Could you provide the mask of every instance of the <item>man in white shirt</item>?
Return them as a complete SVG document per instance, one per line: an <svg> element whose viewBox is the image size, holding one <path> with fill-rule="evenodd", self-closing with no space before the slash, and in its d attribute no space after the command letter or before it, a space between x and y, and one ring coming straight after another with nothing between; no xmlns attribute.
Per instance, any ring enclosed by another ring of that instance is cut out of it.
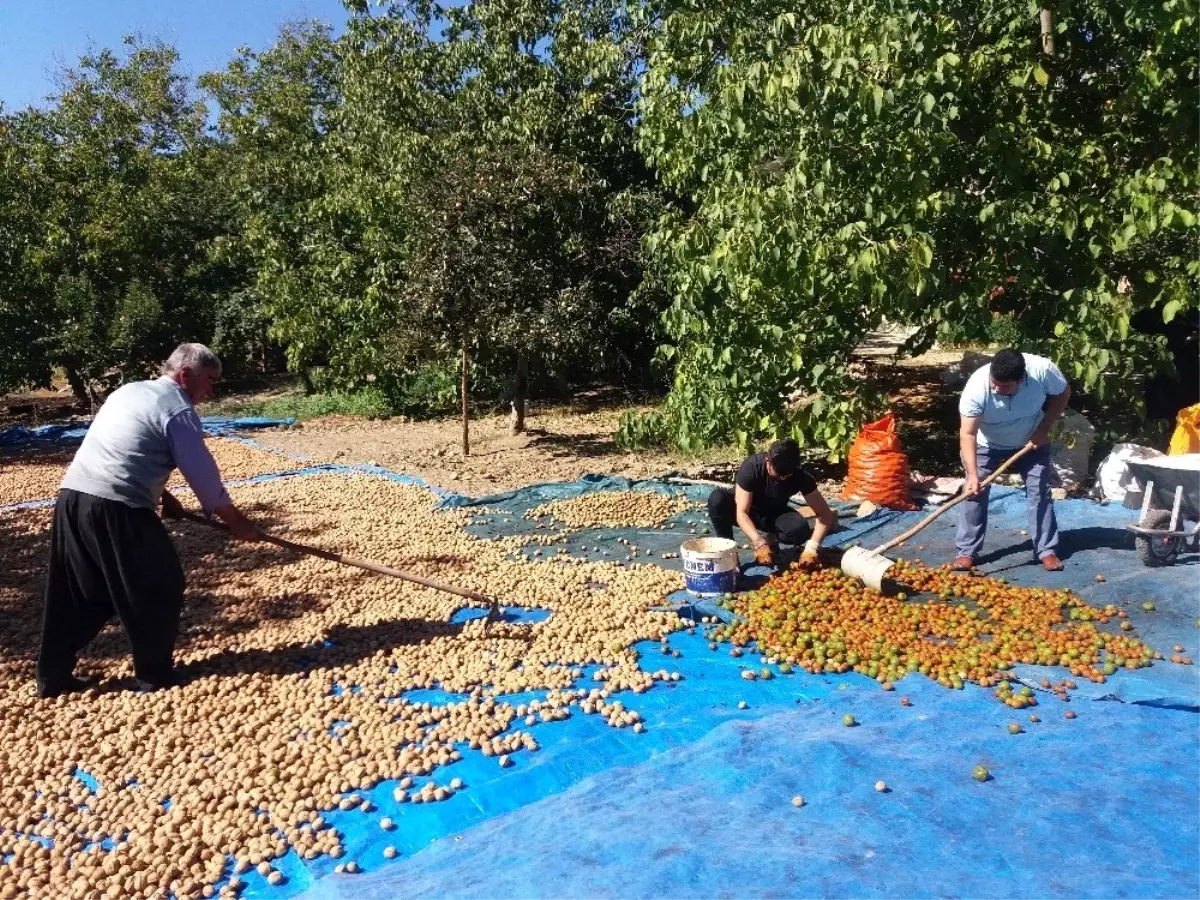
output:
<svg viewBox="0 0 1200 900"><path fill-rule="evenodd" d="M1047 358L1008 349L999 351L988 366L978 369L967 382L960 399L960 451L966 475L965 491L970 497L961 504L956 541L957 556L951 568L961 571L972 569L983 546L987 526L989 490L980 491L979 482L1025 445L1034 448L1016 463L1025 484L1030 532L1036 555L1046 571L1061 571L1063 566L1056 552L1058 541L1057 526L1050 489L1050 459L1049 434L1066 409L1072 391L1061 371Z"/></svg>
<svg viewBox="0 0 1200 900"><path fill-rule="evenodd" d="M220 373L220 360L202 344L181 344L164 364L162 378L127 384L115 391L100 409L66 473L56 504L50 538L51 547L44 603L43 631L36 672L38 696L53 697L89 686L72 674L78 652L116 615L131 645L135 675L142 689L168 687L180 681L172 662L184 592L184 572L169 536L155 510L161 505L164 516L177 515L183 508L164 487L172 471L178 467L205 510L222 518L235 538L257 541L259 532L232 503L205 443L202 425L193 405L206 399Z"/></svg>

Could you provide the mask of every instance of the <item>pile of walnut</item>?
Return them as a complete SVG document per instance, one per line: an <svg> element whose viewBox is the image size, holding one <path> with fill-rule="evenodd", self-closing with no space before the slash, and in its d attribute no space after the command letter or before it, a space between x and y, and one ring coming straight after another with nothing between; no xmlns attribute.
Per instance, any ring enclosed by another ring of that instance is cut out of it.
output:
<svg viewBox="0 0 1200 900"><path fill-rule="evenodd" d="M609 527L655 527L663 524L667 519L688 509L690 504L684 495L671 496L649 491L624 491L620 492L597 492L566 500L555 501L537 506L525 513L526 518L550 517L553 523L575 528L598 526Z"/></svg>
<svg viewBox="0 0 1200 900"><path fill-rule="evenodd" d="M0 454L0 506L55 498L67 469L75 453L76 448L65 449L55 448ZM229 438L212 437L207 439L207 444L215 459L225 481L233 481L265 474L288 471L304 467L306 463L260 449ZM176 472L169 485L173 489L185 486L184 479Z"/></svg>
<svg viewBox="0 0 1200 900"><path fill-rule="evenodd" d="M67 467L74 455L74 449L39 449L8 453L0 453L0 505L20 503L52 498L57 494Z"/></svg>
<svg viewBox="0 0 1200 900"><path fill-rule="evenodd" d="M100 689L43 702L34 698L32 684L51 510L11 511L0 524L0 735L0 898L56 896L151 897L233 896L251 866L278 883L272 861L293 847L304 858L345 853L322 813L362 802L351 793L386 780L432 775L439 785L404 792L405 802L437 802L456 790L442 767L458 759L464 744L507 765L538 746L526 723L562 718L574 712L600 714L614 727L644 728L634 712L608 700L609 691L650 689L657 677L640 669L630 644L679 628L676 615L647 610L682 585L680 575L651 566L622 566L574 559L532 562L509 558L521 539L481 540L465 533L466 513L433 511L430 493L378 477L303 476L232 488L233 497L254 519L276 534L367 558L498 597L502 603L551 610L541 623L449 622L463 601L453 596L264 545L237 543L192 522L170 524L188 575L188 595L176 658L194 678L184 687L144 695L131 691L127 645L113 624L87 649L76 673L101 677ZM464 698L441 707L406 701L403 692L437 685ZM604 665L602 682L586 692L576 684L584 664ZM498 695L527 690L545 691L544 699L516 708ZM99 782L94 794L77 774L82 771Z"/></svg>
<svg viewBox="0 0 1200 900"><path fill-rule="evenodd" d="M309 463L289 458L277 453L257 448L231 438L208 437L206 443L216 462L225 482L251 478L265 474L289 471L306 467ZM169 484L170 488L182 487L186 482L176 471Z"/></svg>

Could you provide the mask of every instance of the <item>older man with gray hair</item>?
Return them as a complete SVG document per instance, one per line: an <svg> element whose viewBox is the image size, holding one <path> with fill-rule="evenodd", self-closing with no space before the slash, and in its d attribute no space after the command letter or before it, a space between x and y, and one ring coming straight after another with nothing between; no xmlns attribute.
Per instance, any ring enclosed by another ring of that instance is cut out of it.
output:
<svg viewBox="0 0 1200 900"><path fill-rule="evenodd" d="M77 655L115 614L131 644L135 675L142 690L167 687L181 682L172 662L185 586L184 570L167 532L155 510L161 505L163 516L172 517L183 508L164 487L173 469L178 468L206 512L219 516L239 540L257 541L258 531L232 503L205 442L202 426L194 405L208 398L221 371L220 360L203 344L184 343L171 354L158 379L127 384L112 393L96 415L65 476L57 499L50 538L51 549L44 603L43 633L37 664L37 690L40 697L53 697L90 686L73 675Z"/></svg>

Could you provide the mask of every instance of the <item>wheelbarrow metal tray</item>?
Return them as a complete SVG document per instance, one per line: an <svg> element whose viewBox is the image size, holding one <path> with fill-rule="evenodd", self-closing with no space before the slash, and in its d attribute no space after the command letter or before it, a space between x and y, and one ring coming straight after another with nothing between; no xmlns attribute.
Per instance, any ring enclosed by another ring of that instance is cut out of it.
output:
<svg viewBox="0 0 1200 900"><path fill-rule="evenodd" d="M1123 504L1126 508L1137 509L1143 506L1145 487L1148 483L1153 483L1153 493L1151 499L1151 509L1173 509L1177 488L1183 487L1181 513L1185 518L1200 519L1200 454L1184 454L1143 460L1130 460L1128 464L1131 474L1136 478L1140 488L1126 493Z"/></svg>

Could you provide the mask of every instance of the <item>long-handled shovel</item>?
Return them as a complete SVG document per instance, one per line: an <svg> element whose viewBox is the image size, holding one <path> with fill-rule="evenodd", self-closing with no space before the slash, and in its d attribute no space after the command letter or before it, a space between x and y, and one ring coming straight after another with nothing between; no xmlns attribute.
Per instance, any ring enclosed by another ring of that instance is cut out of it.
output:
<svg viewBox="0 0 1200 900"><path fill-rule="evenodd" d="M882 590L882 583L885 573L895 562L883 554L917 534L936 519L966 499L968 495L964 492L941 506L910 529L876 548L852 547L845 551L840 566L843 572L862 581L868 586L876 590ZM1008 459L980 483L980 490L984 489L1033 448L1027 445Z"/></svg>
<svg viewBox="0 0 1200 900"><path fill-rule="evenodd" d="M436 590L459 596L477 603L487 604L489 610L486 621L490 622L498 615L499 605L495 599L479 593L463 589L374 562L350 557L337 552L321 549L260 532L261 540L292 551L316 557L337 563L370 571L411 582ZM181 518L227 532L228 528L223 524L201 515L184 511Z"/></svg>

